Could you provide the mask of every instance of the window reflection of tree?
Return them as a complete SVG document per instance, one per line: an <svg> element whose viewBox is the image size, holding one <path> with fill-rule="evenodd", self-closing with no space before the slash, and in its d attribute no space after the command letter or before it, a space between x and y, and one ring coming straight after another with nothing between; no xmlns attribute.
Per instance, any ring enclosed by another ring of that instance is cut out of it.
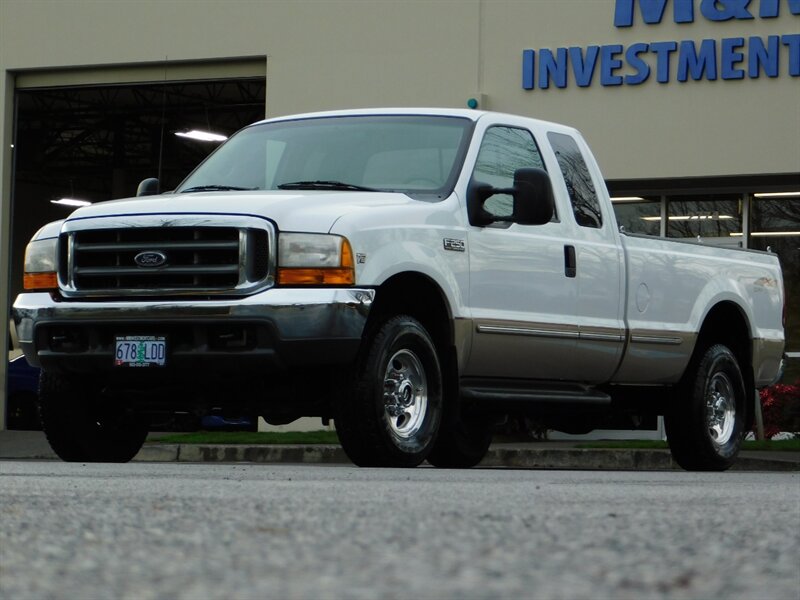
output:
<svg viewBox="0 0 800 600"><path fill-rule="evenodd" d="M602 215L594 186L587 166L575 141L567 135L551 133L549 138L554 148L572 204L576 221L582 226L598 228L602 227Z"/></svg>
<svg viewBox="0 0 800 600"><path fill-rule="evenodd" d="M753 231L800 231L800 199L789 198L773 199L764 199L756 198L753 206L754 212Z"/></svg>
<svg viewBox="0 0 800 600"><path fill-rule="evenodd" d="M496 127L489 130L484 138L476 168L477 173L488 176L493 184L499 187L511 187L513 183L514 172L520 168L529 168L533 167L544 168L533 138L526 131L512 128L500 128Z"/></svg>
<svg viewBox="0 0 800 600"><path fill-rule="evenodd" d="M669 200L669 209L668 236L680 238L705 237L729 237L731 233L740 233L742 229L741 213L738 199L720 199L692 200ZM687 219L675 219L675 217L690 217Z"/></svg>
<svg viewBox="0 0 800 600"><path fill-rule="evenodd" d="M544 167L537 147L530 133L522 129L502 127L492 127L485 134L475 169L476 179L499 188L509 188L513 186L515 170L522 168ZM495 194L484 205L484 209L495 216L511 216L513 212L513 198L508 194Z"/></svg>
<svg viewBox="0 0 800 600"><path fill-rule="evenodd" d="M615 203L614 208L618 225L624 227L625 231L631 233L643 234L656 236L660 236L660 202L645 202L627 203ZM644 220L647 218L655 218L654 220Z"/></svg>

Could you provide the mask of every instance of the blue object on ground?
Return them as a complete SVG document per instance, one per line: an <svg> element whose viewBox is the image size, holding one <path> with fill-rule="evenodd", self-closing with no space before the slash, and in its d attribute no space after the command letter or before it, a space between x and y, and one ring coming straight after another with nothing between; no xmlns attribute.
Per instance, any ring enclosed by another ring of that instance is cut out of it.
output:
<svg viewBox="0 0 800 600"><path fill-rule="evenodd" d="M38 417L37 398L40 369L29 365L23 356L10 360L8 367L7 424L9 429L37 430L41 429Z"/></svg>

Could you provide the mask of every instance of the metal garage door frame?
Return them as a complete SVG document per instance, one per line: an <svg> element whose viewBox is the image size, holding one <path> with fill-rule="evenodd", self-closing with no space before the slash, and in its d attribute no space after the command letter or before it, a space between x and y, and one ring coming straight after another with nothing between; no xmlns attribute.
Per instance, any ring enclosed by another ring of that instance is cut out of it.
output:
<svg viewBox="0 0 800 600"><path fill-rule="evenodd" d="M178 83L188 81L258 78L266 78L267 57L262 55L208 60L174 61L166 60L146 63L97 65L91 65L67 68L39 69L12 71L0 74L5 77L5 105L0 116L4 122L5 140L0 140L4 147L0 152L0 241L0 316L0 375L0 431L6 429L7 358L8 354L10 297L10 266L8 262L10 253L12 218L11 213L13 193L12 184L14 169L12 152L4 152L12 148L16 130L16 91L59 87L110 86L117 85Z"/></svg>

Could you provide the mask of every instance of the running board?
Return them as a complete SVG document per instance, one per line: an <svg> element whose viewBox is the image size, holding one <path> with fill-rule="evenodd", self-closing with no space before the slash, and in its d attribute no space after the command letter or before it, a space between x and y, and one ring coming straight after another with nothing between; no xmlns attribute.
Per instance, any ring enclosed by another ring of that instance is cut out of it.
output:
<svg viewBox="0 0 800 600"><path fill-rule="evenodd" d="M611 396L585 385L515 380L473 378L462 378L459 389L462 402L483 409L557 409L576 405L585 408L599 408L608 407L611 403Z"/></svg>

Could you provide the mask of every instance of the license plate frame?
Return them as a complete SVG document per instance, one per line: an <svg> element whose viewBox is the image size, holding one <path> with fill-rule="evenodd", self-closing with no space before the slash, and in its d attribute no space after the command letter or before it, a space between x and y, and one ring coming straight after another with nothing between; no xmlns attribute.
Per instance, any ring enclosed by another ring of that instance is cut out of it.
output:
<svg viewBox="0 0 800 600"><path fill-rule="evenodd" d="M116 335L115 339L114 360L115 367L124 368L158 368L166 366L167 346L166 336L152 335Z"/></svg>

